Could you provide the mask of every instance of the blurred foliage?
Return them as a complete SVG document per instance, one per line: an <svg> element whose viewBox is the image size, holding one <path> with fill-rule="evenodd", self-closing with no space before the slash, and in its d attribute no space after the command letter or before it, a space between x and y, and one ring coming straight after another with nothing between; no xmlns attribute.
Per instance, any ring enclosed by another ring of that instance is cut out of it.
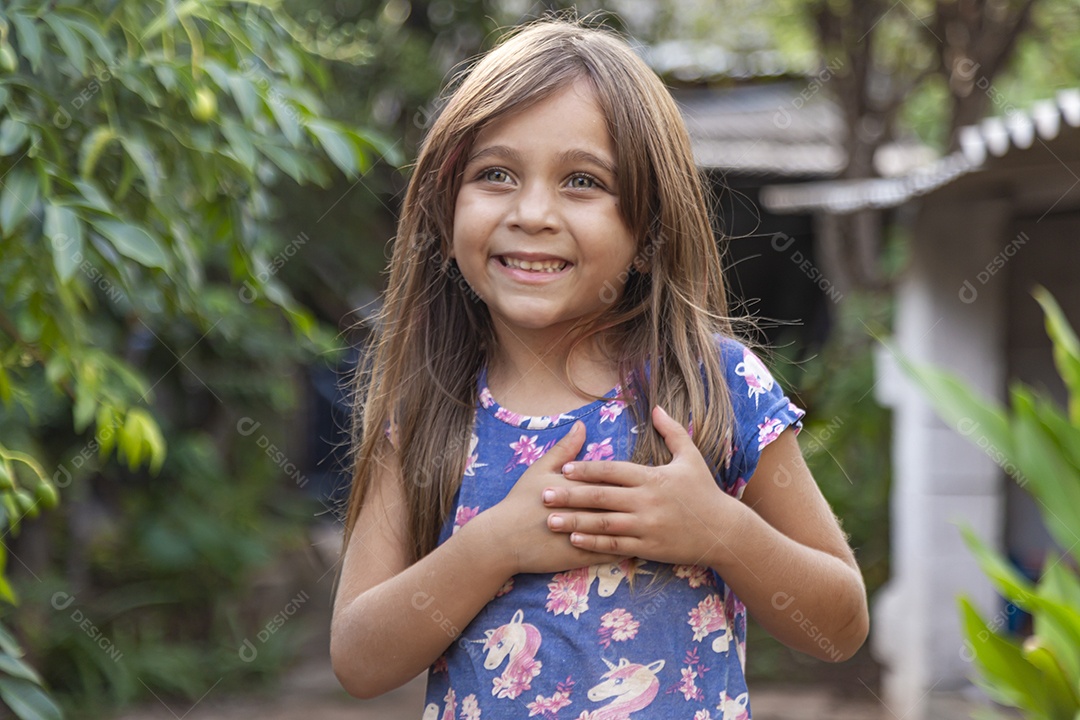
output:
<svg viewBox="0 0 1080 720"><path fill-rule="evenodd" d="M968 529L965 538L985 573L1006 600L1034 616L1034 632L1021 643L997 632L1004 624L1002 611L988 623L967 597L958 598L968 651L980 670L979 683L995 701L1020 710L1021 716L1033 720L1073 720L1080 715L1080 542L1076 537L1080 524L1080 342L1054 298L1042 287L1034 292L1045 313L1047 331L1052 341L1054 361L1069 393L1065 412L1049 399L1018 383L1011 388L1011 410L982 397L953 375L937 370L907 366L940 416L969 437L1038 501L1046 527L1064 554L1049 561L1036 585Z"/></svg>
<svg viewBox="0 0 1080 720"><path fill-rule="evenodd" d="M243 663L236 650L266 616L252 612L251 583L282 551L303 541L300 520L315 510L289 498L280 479L292 462L266 438L288 437L284 413L297 404L295 366L320 357L332 362L338 352L333 335L277 276L304 249L311 237L280 232L272 186L282 181L328 186L339 176L353 182L381 155L399 163L400 154L374 130L335 120L320 97L333 95L330 61L362 62L370 53L361 37L326 38L296 21L274 2L61 2L11 1L0 10L0 352L0 520L9 535L24 530L10 550L23 596L39 601L4 610L48 682L78 697L124 702L149 691L198 697ZM0 699L21 718L60 716L14 639L0 629ZM59 513L32 521L40 508L55 505L58 488L65 498ZM269 646L246 670L263 672L274 656ZM242 416L264 425L256 437L238 430ZM13 605L17 597L0 577L0 598Z"/></svg>

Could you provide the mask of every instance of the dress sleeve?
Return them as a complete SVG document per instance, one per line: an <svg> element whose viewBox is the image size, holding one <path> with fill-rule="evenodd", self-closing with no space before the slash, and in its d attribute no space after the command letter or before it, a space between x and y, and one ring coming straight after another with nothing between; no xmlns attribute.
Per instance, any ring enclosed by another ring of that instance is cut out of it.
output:
<svg viewBox="0 0 1080 720"><path fill-rule="evenodd" d="M720 475L720 483L725 492L738 498L756 469L763 449L790 426L797 434L801 429L805 411L791 402L762 361L742 343L730 338L719 338L721 358L734 412L732 427L734 440L729 459Z"/></svg>

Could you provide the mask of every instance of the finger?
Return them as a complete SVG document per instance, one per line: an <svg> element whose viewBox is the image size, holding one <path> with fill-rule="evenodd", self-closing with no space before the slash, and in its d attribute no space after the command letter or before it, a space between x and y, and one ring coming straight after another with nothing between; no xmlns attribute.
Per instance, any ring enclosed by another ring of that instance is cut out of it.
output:
<svg viewBox="0 0 1080 720"><path fill-rule="evenodd" d="M645 466L626 461L575 461L566 463L562 467L562 474L567 478L583 482L598 483L604 483L629 487L640 485L646 481L648 470Z"/></svg>
<svg viewBox="0 0 1080 720"><path fill-rule="evenodd" d="M624 513L608 512L566 512L562 513L552 513L548 518L548 526L553 532L570 533L581 533L589 535L606 535L631 536L637 522L634 515Z"/></svg>
<svg viewBox="0 0 1080 720"><path fill-rule="evenodd" d="M615 487L603 484L583 484L567 487L549 487L544 490L542 496L545 505L552 508L575 508L625 512L634 510L633 495L624 487Z"/></svg>
<svg viewBox="0 0 1080 720"><path fill-rule="evenodd" d="M560 466L574 459L580 451L584 443L586 434L584 428L584 424L580 421L575 421L565 435L540 458L532 466L540 465L542 469L558 473Z"/></svg>
<svg viewBox="0 0 1080 720"><path fill-rule="evenodd" d="M654 426L664 439L666 445L674 458L685 454L691 450L697 451L693 441L686 428L669 416L664 409L658 405L653 408L652 418Z"/></svg>
<svg viewBox="0 0 1080 720"><path fill-rule="evenodd" d="M613 535L592 535L579 532L575 532L570 535L570 542L575 547L593 552L614 555L620 558L627 557L638 557L641 543L637 538Z"/></svg>

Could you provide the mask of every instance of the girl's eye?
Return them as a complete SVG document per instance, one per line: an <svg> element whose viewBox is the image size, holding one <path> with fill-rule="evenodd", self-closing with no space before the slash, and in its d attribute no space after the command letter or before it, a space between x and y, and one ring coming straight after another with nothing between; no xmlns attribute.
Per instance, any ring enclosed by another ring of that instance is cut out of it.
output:
<svg viewBox="0 0 1080 720"><path fill-rule="evenodd" d="M482 174L483 179L490 182L499 183L505 183L509 178L508 173L504 170L497 168L492 168L484 171Z"/></svg>
<svg viewBox="0 0 1080 720"><path fill-rule="evenodd" d="M597 179L587 174L578 174L571 177L569 181L570 186L575 189L592 189L599 186Z"/></svg>

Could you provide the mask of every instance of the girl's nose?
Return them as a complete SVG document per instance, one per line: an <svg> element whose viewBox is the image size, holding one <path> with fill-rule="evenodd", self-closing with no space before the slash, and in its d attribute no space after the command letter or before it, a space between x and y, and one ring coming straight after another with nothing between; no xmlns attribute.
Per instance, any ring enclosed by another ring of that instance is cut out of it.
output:
<svg viewBox="0 0 1080 720"><path fill-rule="evenodd" d="M518 227L529 234L558 230L559 222L557 203L557 189L548 187L545 183L533 182L524 185L516 194L514 205L508 217L508 221L512 227Z"/></svg>

